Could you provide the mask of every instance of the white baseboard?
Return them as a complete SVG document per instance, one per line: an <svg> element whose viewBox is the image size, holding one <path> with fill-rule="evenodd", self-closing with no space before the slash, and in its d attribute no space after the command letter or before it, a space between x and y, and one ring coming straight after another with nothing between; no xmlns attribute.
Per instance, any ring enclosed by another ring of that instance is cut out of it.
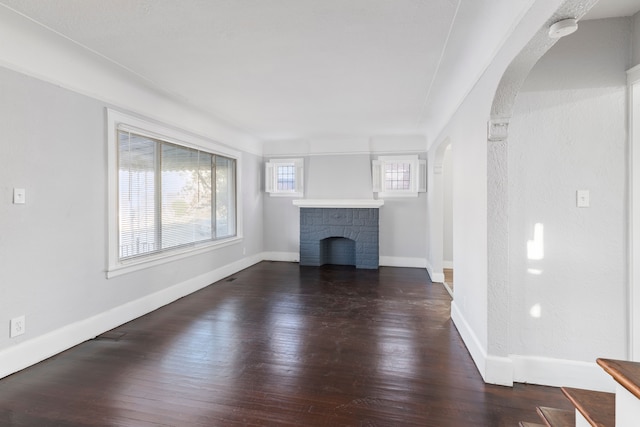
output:
<svg viewBox="0 0 640 427"><path fill-rule="evenodd" d="M480 343L477 337L469 325L459 309L455 300L451 302L451 318L474 362L478 370L485 380L484 369L486 358L486 352Z"/></svg>
<svg viewBox="0 0 640 427"><path fill-rule="evenodd" d="M426 264L426 268L430 277L432 281L432 282L439 283L444 283L444 274L442 271L436 272L431 264L428 260L425 260Z"/></svg>
<svg viewBox="0 0 640 427"><path fill-rule="evenodd" d="M507 357L503 357L487 355L485 362L485 373L484 378L486 383L508 386L513 386L514 381L513 376L513 363L511 359Z"/></svg>
<svg viewBox="0 0 640 427"><path fill-rule="evenodd" d="M91 317L66 326L0 351L0 379L28 367L123 324L146 314L248 267L262 261L262 253L235 262L160 291L103 312Z"/></svg>
<svg viewBox="0 0 640 427"><path fill-rule="evenodd" d="M426 260L422 258L398 257L380 256L379 261L380 266L398 267L417 268L426 268ZM299 252L263 252L263 260L290 262L299 262Z"/></svg>
<svg viewBox="0 0 640 427"><path fill-rule="evenodd" d="M443 261L443 268L449 269L453 269L453 261Z"/></svg>
<svg viewBox="0 0 640 427"><path fill-rule="evenodd" d="M560 387L564 386L569 387L610 392L615 391L615 381L600 367L594 362L589 362L530 356L510 355L509 358L514 362L514 381L518 382Z"/></svg>
<svg viewBox="0 0 640 427"><path fill-rule="evenodd" d="M437 273L428 271L430 277L433 283L444 283L444 274L442 273Z"/></svg>
<svg viewBox="0 0 640 427"><path fill-rule="evenodd" d="M380 266L398 267L419 268L426 268L426 260L423 258L397 257L385 256L379 256L379 262Z"/></svg>
<svg viewBox="0 0 640 427"><path fill-rule="evenodd" d="M26 368L116 327L146 314L259 262L265 260L292 262L297 261L297 253L268 252L241 259L235 262L134 301L129 302L96 315L0 351L0 379ZM518 382L554 386L565 386L604 391L615 391L615 382L595 363L528 356L511 355L507 357L499 357L488 355L459 309L454 300L451 305L451 317L483 379L487 383L511 386L514 382ZM415 261L408 262L406 258L391 258L395 266L424 268Z"/></svg>
<svg viewBox="0 0 640 427"><path fill-rule="evenodd" d="M460 311L455 301L451 302L451 317L473 360L479 372L486 383L508 386L513 386L513 363L509 358L488 355L474 332Z"/></svg>
<svg viewBox="0 0 640 427"><path fill-rule="evenodd" d="M559 387L570 387L601 391L611 392L615 391L615 381L601 368L594 362L588 362L531 356L510 355L506 357L500 357L488 355L454 301L451 305L451 317L469 352L485 382L493 384L512 386L514 382Z"/></svg>
<svg viewBox="0 0 640 427"><path fill-rule="evenodd" d="M299 262L299 252L262 252L262 259L268 261L294 262Z"/></svg>

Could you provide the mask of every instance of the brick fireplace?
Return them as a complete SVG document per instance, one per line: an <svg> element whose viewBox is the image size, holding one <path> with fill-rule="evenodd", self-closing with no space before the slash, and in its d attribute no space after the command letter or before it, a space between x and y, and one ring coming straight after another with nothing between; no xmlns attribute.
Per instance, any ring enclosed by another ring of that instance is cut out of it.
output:
<svg viewBox="0 0 640 427"><path fill-rule="evenodd" d="M345 201L313 200L306 200L302 199L294 201L295 205L300 206L300 265L309 266L318 266L326 264L353 265L357 268L368 269L377 269L379 265L379 209L383 201L373 200Z"/></svg>

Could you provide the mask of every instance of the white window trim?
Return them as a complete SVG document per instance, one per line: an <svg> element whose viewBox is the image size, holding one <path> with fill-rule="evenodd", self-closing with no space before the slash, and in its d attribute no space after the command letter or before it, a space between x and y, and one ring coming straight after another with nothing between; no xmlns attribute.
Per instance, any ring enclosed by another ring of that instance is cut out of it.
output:
<svg viewBox="0 0 640 427"><path fill-rule="evenodd" d="M287 159L270 159L265 164L265 191L272 197L304 197L304 158L289 158ZM295 189L291 190L277 190L277 182L276 167L281 165L291 165L295 167Z"/></svg>
<svg viewBox="0 0 640 427"><path fill-rule="evenodd" d="M107 108L108 180L108 263L106 273L108 279L132 272L148 268L191 256L219 249L242 241L243 231L242 232L243 216L241 189L241 152L232 149L204 138L193 135L187 132L152 121ZM118 128L128 128L141 135L192 148L198 149L234 159L236 163L236 236L204 243L191 247L179 248L169 251L143 257L124 260L119 260L118 241L118 154Z"/></svg>
<svg viewBox="0 0 640 427"><path fill-rule="evenodd" d="M383 198L412 197L418 197L420 192L426 192L426 160L419 159L418 155L404 155L400 156L379 156L376 160L372 160L372 180L373 192L377 193L378 197ZM383 190L385 186L384 179L385 163L409 163L411 166L410 185L409 189Z"/></svg>

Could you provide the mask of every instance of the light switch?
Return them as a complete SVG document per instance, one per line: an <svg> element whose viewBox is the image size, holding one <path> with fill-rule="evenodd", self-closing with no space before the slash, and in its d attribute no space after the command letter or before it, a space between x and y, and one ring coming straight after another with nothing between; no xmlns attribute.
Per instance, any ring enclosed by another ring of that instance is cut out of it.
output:
<svg viewBox="0 0 640 427"><path fill-rule="evenodd" d="M25 204L26 202L26 193L25 189L21 188L14 188L13 201L14 204Z"/></svg>
<svg viewBox="0 0 640 427"><path fill-rule="evenodd" d="M578 207L580 207L585 208L590 206L590 195L589 190L577 190L576 197L577 208Z"/></svg>

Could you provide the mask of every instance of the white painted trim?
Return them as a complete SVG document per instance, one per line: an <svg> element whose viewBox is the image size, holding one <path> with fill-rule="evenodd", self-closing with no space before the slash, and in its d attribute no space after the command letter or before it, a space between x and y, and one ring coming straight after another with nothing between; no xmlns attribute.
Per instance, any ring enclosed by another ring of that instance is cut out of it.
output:
<svg viewBox="0 0 640 427"><path fill-rule="evenodd" d="M638 421L640 418L640 400L633 394L620 384L616 383L615 412L615 426L622 427L633 427L638 426Z"/></svg>
<svg viewBox="0 0 640 427"><path fill-rule="evenodd" d="M482 346L479 340L459 309L455 301L451 302L451 318L458 331L478 370L483 379L487 383L508 386L513 386L513 364L510 358L487 355L486 351Z"/></svg>
<svg viewBox="0 0 640 427"><path fill-rule="evenodd" d="M372 152L365 150L351 150L347 148L343 151L323 151L311 152L304 155L307 156L312 157L319 156L335 156L366 155L371 155Z"/></svg>
<svg viewBox="0 0 640 427"><path fill-rule="evenodd" d="M148 137L228 157L236 161L235 174L236 188L241 190L242 162L242 153L208 139L192 135L181 129L169 126L144 118L107 108L106 112L107 120L108 212L108 251L107 278L111 278L201 253L222 248L242 241L243 226L243 205L240 191L236 191L236 236L187 247L124 261L119 260L118 225L118 166L117 162L118 152L118 129L129 130Z"/></svg>
<svg viewBox="0 0 640 427"><path fill-rule="evenodd" d="M486 358L486 352L475 334L464 317L455 300L451 304L451 318L475 364L484 381L487 382L485 375L484 369Z"/></svg>
<svg viewBox="0 0 640 427"><path fill-rule="evenodd" d="M627 83L630 85L639 81L640 81L640 64L639 64L635 66L626 71L627 75Z"/></svg>
<svg viewBox="0 0 640 427"><path fill-rule="evenodd" d="M152 294L111 309L86 319L74 323L0 351L0 378L4 377L33 365L61 352L132 320L144 315L207 286L237 272L249 267L263 260L263 254L258 254L237 261Z"/></svg>
<svg viewBox="0 0 640 427"><path fill-rule="evenodd" d="M432 281L432 282L437 283L444 283L445 281L444 274L442 273L435 273L429 272L428 268L427 270Z"/></svg>
<svg viewBox="0 0 640 427"><path fill-rule="evenodd" d="M264 157L315 156L370 155L418 154L427 152L427 139L422 135L390 135L388 136L373 136L369 138L358 137L354 138L343 138L339 137L329 138L316 138L300 140L266 141L264 145Z"/></svg>
<svg viewBox="0 0 640 427"><path fill-rule="evenodd" d="M559 387L564 386L612 392L616 383L596 363L579 361L529 356L511 355L507 357L500 357L488 355L475 334L460 311L454 300L451 305L451 317L472 358L486 383L510 386L515 382Z"/></svg>
<svg viewBox="0 0 640 427"><path fill-rule="evenodd" d="M627 269L628 279L628 359L634 361L640 361L640 273L640 251L636 247L640 242L640 149L636 149L640 142L638 132L634 132L634 116L640 115L634 108L634 103L639 102L634 95L634 87L639 87L640 79L640 64L627 71L628 127L628 199L628 231L627 235L628 265Z"/></svg>
<svg viewBox="0 0 640 427"><path fill-rule="evenodd" d="M199 246L195 246L191 248L184 248L175 252L170 251L161 253L155 256L138 260L134 259L131 263L123 262L109 267L106 272L106 277L109 279L141 270L197 255L209 252L213 252L229 246L241 243L244 240L240 237L234 237L232 238L215 241ZM110 240L114 240L113 236L110 235ZM117 239L117 234L114 238Z"/></svg>
<svg viewBox="0 0 640 427"><path fill-rule="evenodd" d="M280 252L264 252L237 261L165 289L119 306L0 351L0 379L10 375L132 320L144 315L262 261L298 262L298 253ZM614 386L611 378L594 363L524 356L512 356L508 358L488 356L454 301L451 305L451 317L475 364L483 368L478 370L486 383L511 386L514 381L545 385L578 387L596 390L611 391ZM412 263L418 263L418 259L386 257L398 264L393 266L413 267Z"/></svg>
<svg viewBox="0 0 640 427"><path fill-rule="evenodd" d="M299 262L299 252L263 252L262 255L263 260L268 261L293 262Z"/></svg>
<svg viewBox="0 0 640 427"><path fill-rule="evenodd" d="M485 373L484 377L486 383L512 387L514 382L514 368L512 360L507 357L503 357L487 355L485 362Z"/></svg>
<svg viewBox="0 0 640 427"><path fill-rule="evenodd" d="M452 269L454 268L453 261L449 261L443 260L443 268Z"/></svg>
<svg viewBox="0 0 640 427"><path fill-rule="evenodd" d="M450 285L446 282L442 282L442 284L445 289L453 300L454 296L453 290Z"/></svg>
<svg viewBox="0 0 640 427"><path fill-rule="evenodd" d="M581 413L578 409L574 409L575 415L575 427L591 427L591 425Z"/></svg>
<svg viewBox="0 0 640 427"><path fill-rule="evenodd" d="M366 199L297 199L292 201L293 205L305 208L379 208L384 205L384 200Z"/></svg>
<svg viewBox="0 0 640 427"><path fill-rule="evenodd" d="M379 265L382 266L396 267L415 268L426 268L426 259L423 258L403 257L379 256Z"/></svg>
<svg viewBox="0 0 640 427"><path fill-rule="evenodd" d="M531 356L510 355L509 358L513 361L514 369L514 382L528 383L558 387L562 386L610 392L615 390L615 381L600 367L594 362L589 362L541 357Z"/></svg>
<svg viewBox="0 0 640 427"><path fill-rule="evenodd" d="M486 383L511 386L516 382L558 387L563 386L610 392L614 391L615 383L609 375L594 362L589 362L539 357L533 356L510 355L506 357L488 355L475 334L459 309L454 300L451 305L451 317L475 364Z"/></svg>
<svg viewBox="0 0 640 427"><path fill-rule="evenodd" d="M300 157L294 158L272 158L266 161L264 170L265 174L264 182L265 184L265 192L269 194L272 197L304 197L304 158ZM294 168L294 189L290 190L286 190L278 189L278 167L280 167L289 166Z"/></svg>
<svg viewBox="0 0 640 427"><path fill-rule="evenodd" d="M444 274L441 270L440 272L435 271L432 265L429 261L430 260L425 260L426 264L426 268L429 275L433 283L444 283Z"/></svg>
<svg viewBox="0 0 640 427"><path fill-rule="evenodd" d="M379 266L397 267L408 268L425 268L426 264L426 260L422 258L399 257L379 256ZM263 260L268 261L295 262L299 262L299 252L265 252L262 254Z"/></svg>
<svg viewBox="0 0 640 427"><path fill-rule="evenodd" d="M427 263L427 267L426 265L427 272L431 278L432 283L444 283L444 273L442 272L437 272L433 270L433 268L429 262L428 260Z"/></svg>

